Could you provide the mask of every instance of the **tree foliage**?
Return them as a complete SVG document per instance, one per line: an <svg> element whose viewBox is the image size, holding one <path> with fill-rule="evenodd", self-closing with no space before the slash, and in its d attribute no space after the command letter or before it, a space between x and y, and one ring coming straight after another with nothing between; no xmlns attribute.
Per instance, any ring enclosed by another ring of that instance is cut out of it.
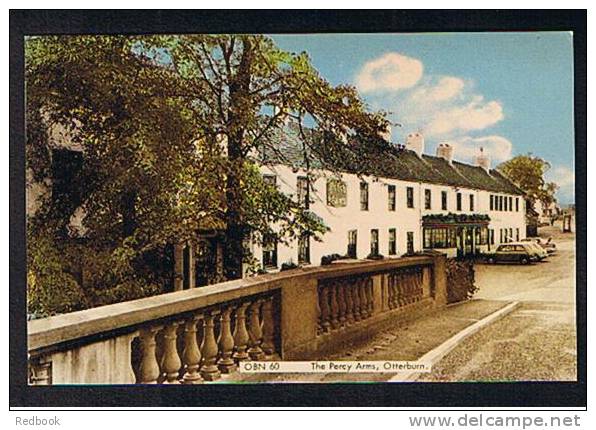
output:
<svg viewBox="0 0 596 430"><path fill-rule="evenodd" d="M547 206L556 201L555 194L558 188L557 184L545 180L544 175L551 167L549 163L539 157L529 154L527 155L520 155L500 164L497 168L513 182L526 193L526 197L532 208L536 201L541 201L543 205Z"/></svg>
<svg viewBox="0 0 596 430"><path fill-rule="evenodd" d="M269 38L258 36L169 35L165 36L36 36L26 40L26 163L31 182L46 184L47 190L36 213L28 218L29 310L44 315L140 297L162 291L172 280L172 244L194 239L200 232L217 230L225 233L224 272L227 278L241 277L242 262L248 258L243 245L248 238L257 240L270 232L287 239L307 231L317 238L326 228L295 200L264 184L258 170L259 156L265 148L278 153L281 163L285 154L279 151L279 136L285 134L289 121L298 132L308 170L311 158L326 166L335 166L351 152L362 151L362 146L346 145L343 136L355 134L372 143L387 124L382 113L370 113L352 86L332 86L314 70L306 53L292 54L279 50ZM70 185L76 188L76 197L58 198L51 185L53 150L66 145L79 147L84 154L82 167ZM82 213L82 232L72 231L72 220Z"/></svg>

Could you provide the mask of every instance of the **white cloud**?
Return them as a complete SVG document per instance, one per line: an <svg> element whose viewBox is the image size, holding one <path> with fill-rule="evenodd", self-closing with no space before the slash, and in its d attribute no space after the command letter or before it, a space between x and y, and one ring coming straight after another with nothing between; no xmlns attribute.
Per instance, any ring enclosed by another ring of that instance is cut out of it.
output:
<svg viewBox="0 0 596 430"><path fill-rule="evenodd" d="M490 158L492 167L494 167L499 163L507 160L511 158L513 145L509 140L501 136L495 135L476 137L466 136L446 141L454 147L454 158L458 160L465 161L473 163L481 148L483 148L484 153Z"/></svg>
<svg viewBox="0 0 596 430"><path fill-rule="evenodd" d="M421 85L413 91L409 98L411 102L416 102L422 104L441 102L452 99L460 94L464 88L465 84L464 80L456 77L448 76L444 76L439 79L436 85Z"/></svg>
<svg viewBox="0 0 596 430"><path fill-rule="evenodd" d="M436 136L445 135L454 132L465 132L475 130L482 130L495 124L504 118L503 109L500 103L495 101L485 102L483 96L474 96L471 100L464 104L458 104L436 111L430 121L426 124L425 128L427 136Z"/></svg>
<svg viewBox="0 0 596 430"><path fill-rule="evenodd" d="M417 84L423 74L423 65L420 60L396 53L392 52L370 61L363 66L356 78L356 85L361 92L371 92L385 90L392 91L396 91L412 87Z"/></svg>
<svg viewBox="0 0 596 430"><path fill-rule="evenodd" d="M565 166L556 166L547 171L545 178L548 182L555 182L559 187L557 194L558 199L563 202L574 202L575 178L575 173L573 169Z"/></svg>

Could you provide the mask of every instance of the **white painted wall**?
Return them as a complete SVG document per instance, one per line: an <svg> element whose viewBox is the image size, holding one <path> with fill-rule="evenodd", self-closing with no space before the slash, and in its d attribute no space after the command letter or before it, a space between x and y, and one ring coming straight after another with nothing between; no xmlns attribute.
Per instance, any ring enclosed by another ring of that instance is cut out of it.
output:
<svg viewBox="0 0 596 430"><path fill-rule="evenodd" d="M322 218L330 229L322 238L322 243L311 239L310 252L311 264L318 265L322 256L335 253L343 255L347 253L348 231L358 230L357 255L359 259L365 258L370 252L370 243L371 229L379 229L379 253L389 258L388 252L389 228L397 228L397 256L404 254L407 249L407 232L414 232L414 251L422 250L422 228L421 219L423 215L443 213L487 214L492 218L488 228L495 229L495 246L500 243L499 228L512 228L515 237L516 228L520 228L520 239L525 237L525 210L523 197L513 196L513 203L519 197L519 211L515 212L515 203L512 211L490 211L489 200L491 192L431 184L409 182L385 178L363 177L369 185L369 211L360 210L360 178L352 174L341 174L341 178L347 185L347 206L338 208L327 206L326 185L327 179L334 177L332 173L318 171L314 173L320 177L314 182L310 197L312 202L309 209ZM293 170L287 166L261 166L261 173L276 175L278 187L282 192L296 196L297 176L306 176L303 170ZM298 263L298 252L297 241L287 244L278 244L278 266L286 262ZM387 185L396 185L396 211L389 211ZM412 187L414 191L414 208L407 208L406 187ZM431 210L424 209L424 189L431 189ZM447 211L441 209L441 191L448 191ZM261 262L262 254L261 247L253 243L252 248L255 257ZM462 210L457 212L456 201L456 192L462 192ZM470 210L469 195L474 195L474 211ZM455 250L448 250L449 256L455 256Z"/></svg>

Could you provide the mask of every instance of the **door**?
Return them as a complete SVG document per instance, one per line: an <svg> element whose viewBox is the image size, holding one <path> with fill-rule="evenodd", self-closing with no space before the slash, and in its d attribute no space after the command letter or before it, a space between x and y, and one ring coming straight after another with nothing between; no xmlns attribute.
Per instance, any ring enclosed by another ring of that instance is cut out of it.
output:
<svg viewBox="0 0 596 430"><path fill-rule="evenodd" d="M348 231L348 243L347 254L349 258L357 259L357 230L350 230L352 231Z"/></svg>

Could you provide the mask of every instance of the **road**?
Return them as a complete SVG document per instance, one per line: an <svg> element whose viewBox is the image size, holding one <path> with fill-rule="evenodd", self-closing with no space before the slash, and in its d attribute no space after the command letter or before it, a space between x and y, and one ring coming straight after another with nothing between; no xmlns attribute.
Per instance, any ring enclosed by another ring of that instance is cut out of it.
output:
<svg viewBox="0 0 596 430"><path fill-rule="evenodd" d="M546 227L539 233L544 237L552 236L557 245L558 253L543 262L526 266L510 265L476 265L476 281L479 288L476 298L520 302L520 306L505 318L492 324L464 341L435 366L432 373L421 376L420 381L495 381L554 380L563 381L576 380L575 269L575 240L572 234L560 234L556 228Z"/></svg>

